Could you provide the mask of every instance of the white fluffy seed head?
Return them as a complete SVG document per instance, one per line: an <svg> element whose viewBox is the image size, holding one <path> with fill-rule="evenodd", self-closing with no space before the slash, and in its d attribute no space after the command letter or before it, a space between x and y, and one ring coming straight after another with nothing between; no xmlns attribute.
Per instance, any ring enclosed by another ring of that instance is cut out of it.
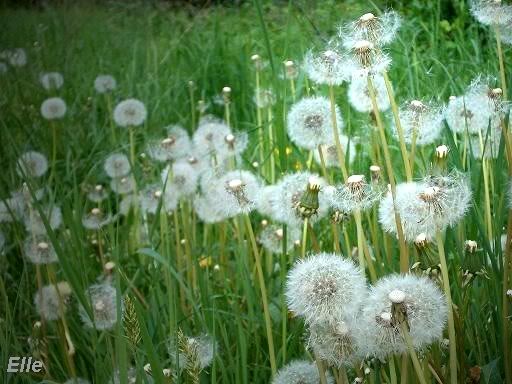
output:
<svg viewBox="0 0 512 384"><path fill-rule="evenodd" d="M319 371L315 364L311 362L303 360L295 360L282 367L276 374L272 380L272 384L317 384L320 382ZM334 382L333 378L328 371L326 374L327 384L333 384Z"/></svg>
<svg viewBox="0 0 512 384"><path fill-rule="evenodd" d="M350 72L346 64L346 58L342 53L330 48L328 48L322 52L315 54L311 51L307 53L304 59L304 68L309 78L314 82L320 84L339 85L350 78Z"/></svg>
<svg viewBox="0 0 512 384"><path fill-rule="evenodd" d="M21 177L36 178L43 176L47 172L48 168L48 161L46 157L42 153L34 151L28 151L21 155L17 162L17 172Z"/></svg>
<svg viewBox="0 0 512 384"><path fill-rule="evenodd" d="M372 13L367 13L363 15L356 20L352 22L347 23L340 28L339 35L345 48L349 49L353 46L355 41L362 40L366 40L379 47L381 47L392 42L395 38L401 23L401 19L397 13L393 11L389 11L377 16Z"/></svg>
<svg viewBox="0 0 512 384"><path fill-rule="evenodd" d="M94 87L97 93L107 93L112 91L116 88L117 84L117 83L114 77L110 75L98 75L95 80L94 83Z"/></svg>
<svg viewBox="0 0 512 384"><path fill-rule="evenodd" d="M113 115L114 120L118 126L126 128L129 127L136 127L142 125L146 119L147 115L147 111L145 105L140 101L136 99L126 99L117 104L114 110Z"/></svg>
<svg viewBox="0 0 512 384"><path fill-rule="evenodd" d="M62 314L62 310L66 313L68 299L71 293L71 288L67 282L60 282L55 285L49 285L43 286L41 290L37 292L34 297L34 304L39 315L46 320L50 321L59 319Z"/></svg>
<svg viewBox="0 0 512 384"><path fill-rule="evenodd" d="M365 113L369 113L373 111L373 107L368 88L368 76L366 72L355 72L352 76L347 95L349 102L353 108L359 112ZM390 107L389 99L383 76L379 74L375 74L372 78L372 82L378 109L380 111L387 111Z"/></svg>
<svg viewBox="0 0 512 384"><path fill-rule="evenodd" d="M66 104L63 99L57 97L53 97L47 99L42 103L40 108L41 114L45 119L49 120L62 119L66 113L67 108Z"/></svg>
<svg viewBox="0 0 512 384"><path fill-rule="evenodd" d="M481 24L495 26L499 25L506 25L512 21L512 5L505 5L499 0L472 0L470 9L472 14Z"/></svg>
<svg viewBox="0 0 512 384"><path fill-rule="evenodd" d="M327 144L320 145L320 149L322 152L324 163L327 168L331 168L333 167L340 168L340 164L337 152L336 145L333 143ZM353 140L343 134L339 134L339 138L342 149L345 155L346 160L350 164L352 164L357 154L355 145ZM317 164L321 166L322 164L322 160L318 149L313 152L314 159Z"/></svg>
<svg viewBox="0 0 512 384"><path fill-rule="evenodd" d="M100 330L107 330L112 328L116 324L117 318L117 305L116 301L117 293L115 288L108 284L104 283L92 285L86 290L86 296L90 301L92 312L92 319L89 315L84 307L80 305L79 312L80 316L85 326L89 328L94 328Z"/></svg>
<svg viewBox="0 0 512 384"><path fill-rule="evenodd" d="M331 112L330 102L327 98L321 97L309 97L301 100L293 105L290 110L287 117L287 131L290 138L295 144L305 149L316 150L319 145L334 143ZM341 131L344 125L341 115L336 105L336 112L337 128Z"/></svg>
<svg viewBox="0 0 512 384"><path fill-rule="evenodd" d="M401 106L399 110L399 116L401 124L404 141L410 145L413 141L420 146L431 144L438 140L444 127L444 108L428 103L424 103L418 100L414 100ZM395 138L399 140L398 130L395 124L392 124L392 131Z"/></svg>
<svg viewBox="0 0 512 384"><path fill-rule="evenodd" d="M61 88L64 82L64 78L63 78L62 74L61 74L57 72L49 72L45 73L42 73L39 78L40 82L44 89L48 90L57 89Z"/></svg>
<svg viewBox="0 0 512 384"><path fill-rule="evenodd" d="M286 283L286 295L289 309L297 315L303 317L308 324L327 323L334 323L344 319L349 319L358 312L367 292L365 278L357 267L350 261L336 254L320 253L297 262L289 272Z"/></svg>

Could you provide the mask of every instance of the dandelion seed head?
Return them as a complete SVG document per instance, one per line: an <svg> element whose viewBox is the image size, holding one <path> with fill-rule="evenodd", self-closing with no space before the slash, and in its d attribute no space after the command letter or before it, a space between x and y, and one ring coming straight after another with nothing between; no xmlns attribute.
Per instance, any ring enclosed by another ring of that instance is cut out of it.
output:
<svg viewBox="0 0 512 384"><path fill-rule="evenodd" d="M211 199L209 195L197 195L193 201L194 209L200 220L205 223L217 223L222 221L227 218L224 211L220 209L220 208L216 201L211 201L214 197L213 195Z"/></svg>
<svg viewBox="0 0 512 384"><path fill-rule="evenodd" d="M266 108L271 106L275 104L276 100L275 96L272 90L270 89L258 89L253 97L253 101L258 108Z"/></svg>
<svg viewBox="0 0 512 384"><path fill-rule="evenodd" d="M419 146L431 144L438 140L444 127L444 118L445 116L444 109L431 104L424 103L418 100L414 100L402 106L399 110L399 117L401 124L404 141L409 145L414 141ZM395 124L392 124L392 131L395 138L399 139L398 131Z"/></svg>
<svg viewBox="0 0 512 384"><path fill-rule="evenodd" d="M105 283L95 284L87 288L86 296L90 301L92 312L92 319L89 315L84 307L80 305L79 314L82 321L87 328L94 328L100 330L107 330L112 328L116 324L117 318L117 310L116 301L117 293L115 288L109 284Z"/></svg>
<svg viewBox="0 0 512 384"><path fill-rule="evenodd" d="M367 292L365 278L357 267L350 261L335 254L319 253L297 262L289 272L286 281L286 296L289 309L297 315L303 317L307 324L334 324L339 321L349 319L358 312Z"/></svg>
<svg viewBox="0 0 512 384"><path fill-rule="evenodd" d="M332 47L329 47L318 54L314 54L311 50L305 55L303 67L308 77L314 82L318 84L339 85L350 78L350 73L346 63L346 58L343 54Z"/></svg>
<svg viewBox="0 0 512 384"><path fill-rule="evenodd" d="M139 202L136 196L131 194L130 194L123 196L123 197L119 205L119 211L121 215L126 216L127 216L132 209L136 207Z"/></svg>
<svg viewBox="0 0 512 384"><path fill-rule="evenodd" d="M367 73L361 72L357 72L352 75L350 84L348 88L348 96L349 102L352 106L355 109L359 112L366 113L372 112L373 108L368 87ZM385 111L389 109L390 105L385 83L382 75L377 74L371 78L375 94L377 105L379 111Z"/></svg>
<svg viewBox="0 0 512 384"><path fill-rule="evenodd" d="M448 308L446 300L438 286L428 278L411 275L390 275L379 280L371 290L370 295L367 299L360 318L356 324L361 335L357 337L359 347L368 356L383 358L389 354L406 352L407 347L400 328L399 319L395 319L393 312L393 305L399 305L403 308L414 348L420 350L426 347L442 337L448 313Z"/></svg>
<svg viewBox="0 0 512 384"><path fill-rule="evenodd" d="M218 160L222 161L229 158L239 156L244 152L248 145L249 140L247 132L237 132L235 133L228 133L224 138L224 142L219 142L216 151L218 156Z"/></svg>
<svg viewBox="0 0 512 384"><path fill-rule="evenodd" d="M396 36L401 24L401 19L397 12L392 11L388 11L378 16L371 13L364 14L356 20L340 27L339 32L339 36L342 40L344 47L348 49L354 46L354 43L361 40L366 40L377 46L383 46L392 42Z"/></svg>
<svg viewBox="0 0 512 384"><path fill-rule="evenodd" d="M196 360L195 362L201 370L205 369L212 364L217 348L217 344L211 336L207 334L202 334L195 337L186 337L185 342L187 343L187 347ZM174 340L171 340L168 345L168 352L170 356L172 364L176 367L179 366L180 370L185 369L189 362L189 356L180 351Z"/></svg>
<svg viewBox="0 0 512 384"><path fill-rule="evenodd" d="M290 138L295 144L303 148L312 150L316 150L319 145L333 143L333 133L330 102L327 98L321 97L308 97L301 100L293 105L290 110L287 117L287 131ZM336 106L336 116L337 128L341 131L344 125L338 106Z"/></svg>
<svg viewBox="0 0 512 384"><path fill-rule="evenodd" d="M317 384L320 382L319 371L315 364L311 362L303 360L295 360L282 367L276 374L272 380L272 384ZM327 384L332 384L335 382L329 372L326 372Z"/></svg>
<svg viewBox="0 0 512 384"><path fill-rule="evenodd" d="M121 127L136 127L142 125L146 119L147 115L147 110L144 104L140 101L136 99L126 99L117 104L113 112L113 117L116 124Z"/></svg>
<svg viewBox="0 0 512 384"><path fill-rule="evenodd" d="M337 187L335 192L331 197L331 204L335 209L345 213L351 213L357 210L362 211L369 209L382 197L383 191L380 185L376 185L373 183L368 183L364 175L350 175L344 184Z"/></svg>
<svg viewBox="0 0 512 384"><path fill-rule="evenodd" d="M192 147L190 139L186 130L182 127L178 125L172 125L167 128L167 137L150 142L147 147L148 155L153 159L160 162L165 162L182 158L186 156L190 152Z"/></svg>
<svg viewBox="0 0 512 384"><path fill-rule="evenodd" d="M179 161L172 164L172 166L167 166L161 173L162 184L167 183L167 188L171 189L181 197L185 197L193 195L196 191L198 183L198 179L199 175L192 165L191 165L186 161Z"/></svg>
<svg viewBox="0 0 512 384"><path fill-rule="evenodd" d="M99 184L97 184L87 192L87 199L92 202L97 203L99 203L103 201L108 198L108 192L104 187L103 185Z"/></svg>
<svg viewBox="0 0 512 384"><path fill-rule="evenodd" d="M111 178L119 178L127 175L130 173L131 169L130 161L128 160L127 156L121 153L111 153L105 160L104 165L104 169L107 175Z"/></svg>
<svg viewBox="0 0 512 384"><path fill-rule="evenodd" d="M61 73L57 72L48 72L46 73L42 73L39 78L40 82L44 89L48 90L57 89L61 88L62 87L64 83L64 79Z"/></svg>
<svg viewBox="0 0 512 384"><path fill-rule="evenodd" d="M66 104L64 100L58 97L52 97L45 100L41 105L40 111L43 118L49 120L62 119L66 113L67 108Z"/></svg>
<svg viewBox="0 0 512 384"><path fill-rule="evenodd" d="M194 133L192 140L195 148L198 153L204 156L207 155L215 155L219 148L223 148L226 144L224 139L228 134L232 133L230 127L220 120L210 116L206 116L201 119L197 129Z"/></svg>
<svg viewBox="0 0 512 384"><path fill-rule="evenodd" d="M163 185L158 183L147 185L140 193L140 205L143 212L147 214L156 214L158 210L159 206L161 206L161 210L169 212L172 211L177 207L178 197L176 192L171 190L171 189L168 185L165 191L163 191Z"/></svg>
<svg viewBox="0 0 512 384"><path fill-rule="evenodd" d="M334 366L339 368L345 366L350 366L355 363L357 357L356 344L351 330L348 323L341 320L333 325L315 324L310 327L307 343L307 347L313 351L315 356L327 362L329 366Z"/></svg>
<svg viewBox="0 0 512 384"><path fill-rule="evenodd" d="M25 240L23 244L23 253L27 260L34 264L38 264L40 265L53 263L59 261L55 250L52 244L48 238L44 235L39 235L35 236L29 235Z"/></svg>
<svg viewBox="0 0 512 384"><path fill-rule="evenodd" d="M473 0L470 5L470 9L471 13L476 20L485 25L489 25L493 26L498 25L503 25L512 22L512 5L504 5L501 1L491 0Z"/></svg>
<svg viewBox="0 0 512 384"><path fill-rule="evenodd" d="M95 78L94 85L95 91L101 94L106 93L113 91L117 87L117 83L114 77L110 75L99 75Z"/></svg>
<svg viewBox="0 0 512 384"><path fill-rule="evenodd" d="M16 49L8 50L6 53L7 58L10 65L14 67L22 67L26 65L27 63L27 55L25 49L21 48L14 48Z"/></svg>
<svg viewBox="0 0 512 384"><path fill-rule="evenodd" d="M17 173L22 177L37 178L43 176L47 172L48 168L48 161L46 157L42 153L34 151L27 151L21 155L17 162Z"/></svg>
<svg viewBox="0 0 512 384"><path fill-rule="evenodd" d="M259 241L266 250L272 253L277 254L283 254L284 236L284 232L282 226L273 224L271 225L266 225L261 232L259 236ZM300 239L300 230L295 227L288 227L286 233L286 244L285 246L287 252L293 249L295 241Z"/></svg>
<svg viewBox="0 0 512 384"><path fill-rule="evenodd" d="M86 229L93 230L99 230L110 223L111 223L112 219L112 215L110 213L106 213L102 211L98 208L93 208L89 213L85 214L82 218L82 224Z"/></svg>
<svg viewBox="0 0 512 384"><path fill-rule="evenodd" d="M122 177L112 178L110 183L110 187L114 193L121 195L131 194L135 189L136 183L134 178L132 174Z"/></svg>
<svg viewBox="0 0 512 384"><path fill-rule="evenodd" d="M34 303L38 314L47 321L57 320L61 315L61 310L59 302L59 296L62 301L64 313L67 309L67 305L69 297L71 294L71 288L67 282L59 282L55 285L47 285L42 287L40 291L36 292L34 299Z"/></svg>

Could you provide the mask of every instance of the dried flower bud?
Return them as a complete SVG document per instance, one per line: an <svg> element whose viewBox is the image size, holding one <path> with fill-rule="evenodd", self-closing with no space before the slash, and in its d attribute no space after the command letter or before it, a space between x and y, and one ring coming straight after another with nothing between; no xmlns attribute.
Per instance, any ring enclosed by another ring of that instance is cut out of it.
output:
<svg viewBox="0 0 512 384"><path fill-rule="evenodd" d="M447 157L449 150L449 148L445 145L441 145L436 148L436 155L437 159L444 159Z"/></svg>
<svg viewBox="0 0 512 384"><path fill-rule="evenodd" d="M297 212L301 217L305 219L310 217L318 212L319 204L318 196L320 189L320 185L310 180L310 181L296 208Z"/></svg>
<svg viewBox="0 0 512 384"><path fill-rule="evenodd" d="M416 238L414 241L415 246L420 249L422 249L426 247L427 245L427 238L425 233L420 233Z"/></svg>
<svg viewBox="0 0 512 384"><path fill-rule="evenodd" d="M477 242L472 240L467 240L465 243L465 249L470 253L475 253L478 247Z"/></svg>

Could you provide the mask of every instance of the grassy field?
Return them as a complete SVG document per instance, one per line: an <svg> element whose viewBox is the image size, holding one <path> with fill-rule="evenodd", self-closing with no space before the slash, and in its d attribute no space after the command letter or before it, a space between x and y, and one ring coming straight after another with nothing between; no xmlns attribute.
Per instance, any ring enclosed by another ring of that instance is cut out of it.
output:
<svg viewBox="0 0 512 384"><path fill-rule="evenodd" d="M255 0L236 7L172 8L162 3L111 2L93 6L87 2L43 8L0 8L0 51L24 47L28 63L18 67L7 63L0 76L0 201L0 231L6 242L0 241L0 383L36 382L61 383L80 376L92 383L127 383L135 366L137 383L269 383L277 370L295 359L316 360L313 352L305 347L308 325L288 308L285 295L286 274L305 253L338 252L361 263L363 241L370 250L366 260L368 282L412 268L412 275L442 263L444 248L448 273L454 313L439 341L417 351L418 367L411 352L380 360L370 357L331 371L337 383L348 383L362 377L365 383L511 383L510 302L507 259L502 235L512 231L509 209L510 195L506 140L501 140L496 158L482 160L472 156L463 134L455 135L445 123L441 134L432 144L417 147L412 180L421 180L441 167L435 156L438 144L450 147L445 167L466 173L472 189L471 206L462 219L430 241L426 251L413 243L404 244L378 226L378 203L362 215L362 228L350 214L342 223L331 223L327 216L308 227L290 228L274 219L286 234L298 230L297 244L284 254L271 252L260 244L263 229L272 218L258 210L205 224L194 211L193 197L183 198L168 215L160 202L154 215L138 207L125 216L119 214L122 197L111 192L98 208L115 218L97 230L85 229L83 220L97 205L87 199L87 193L99 183L109 190L110 179L104 171L104 161L112 152L136 153L130 162L138 192L159 181L165 164L153 161L147 153L147 142L165 137L168 125L179 124L192 136L202 116L210 114L226 120L232 131L248 133L248 148L227 166L251 171L268 185L288 174L310 168L313 173L324 174L320 165L309 160L310 152L297 146L287 136L287 115L293 103L309 95L329 95L330 86L314 84L300 66L308 49L321 49L341 24L370 11L378 15L390 6L403 18L396 40L385 49L393 60L388 74L399 106L416 99L446 104L451 95L462 95L478 74L497 77L490 87L502 87L495 33L472 18L466 1L432 1L382 2L294 1L274 3ZM358 113L348 102L346 82L332 89L345 124L344 132L355 145L355 159L348 167L348 174L364 174L370 180L369 166L377 162L381 166L384 189L390 180L383 153L388 149L396 183L408 181L400 143L391 133L394 119L390 109L380 114L387 133L387 147L377 133L375 113ZM93 312L87 288L99 282L115 288L114 309L117 321L106 330L85 327L83 319ZM118 127L112 111L121 100L135 98L146 104L147 116L142 126L131 129ZM34 297L44 285L66 280L70 290L57 295L57 320L46 319L37 312ZM41 178L29 177L16 166L21 154L32 149L47 156L50 168ZM6 373L9 356L33 356L45 362L46 374ZM42 238L55 250L58 261L46 264L32 264L25 248L32 236L39 245ZM48 120L41 117L40 106L47 98L57 96L66 101L67 111L62 119ZM47 90L40 83L40 73L55 71L64 75L63 87ZM118 83L114 91L102 94L95 91L94 80L100 74L112 75ZM275 104L257 109L254 100L256 87L273 91ZM62 224L52 230L46 207L61 207ZM19 216L5 205L16 190L24 208ZM299 73L292 81L285 76L285 60L293 60ZM328 178L340 185L344 178L339 168L328 168ZM506 79L510 79L510 47L504 46ZM37 215L42 235L34 235L31 223ZM212 341L207 352L193 347L207 339ZM442 290L444 277L428 274ZM261 56L262 68L255 71L254 54ZM228 104L221 93L225 86L231 87ZM477 242L476 252L468 251L467 239ZM508 126L508 113L504 113L502 127ZM151 376L144 371L145 364L151 364ZM38 189L44 188L44 197L37 199ZM450 324L454 325L455 339L449 333ZM404 268L404 254L411 256ZM117 369L117 379L109 381Z"/></svg>

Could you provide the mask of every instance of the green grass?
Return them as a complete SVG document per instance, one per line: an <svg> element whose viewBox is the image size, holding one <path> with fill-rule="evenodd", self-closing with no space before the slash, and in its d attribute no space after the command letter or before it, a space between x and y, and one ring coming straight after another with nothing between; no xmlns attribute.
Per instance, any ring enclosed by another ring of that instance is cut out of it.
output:
<svg viewBox="0 0 512 384"><path fill-rule="evenodd" d="M135 300L142 341L132 350L121 321L111 332L85 330L77 314L78 303L86 303L84 291L103 272L90 234L81 226L81 216L91 208L82 191L82 184L108 183L101 164L112 150L128 150L128 133L116 127L117 143L111 143L110 116L104 96L95 94L92 81L100 73L112 74L119 84L112 96L112 104L132 96L145 102L149 115L144 127L136 131L137 150L143 150L146 139L163 136L165 126L179 122L192 133L198 114L192 115L188 81L194 81L193 104L202 99L210 103L208 112L223 117L224 110L210 101L228 84L232 89L231 120L234 129L248 131L252 143L242 158L247 169L258 158L256 112L252 99L255 85L251 54L258 53L271 64L262 72L262 87L272 88L278 99L273 109L277 151L276 175L303 168L308 155L287 141L285 119L292 100L288 83L280 78L286 58L299 62L308 48L318 46L335 31L339 22L356 18L363 13L386 9L387 3L291 1L274 4L257 0L234 7L168 9L162 5L115 2L96 7L85 2L40 9L0 8L0 49L26 47L29 65L0 74L0 165L0 200L23 184L15 169L16 159L24 150L35 149L50 156L52 139L49 123L40 117L39 106L50 94L39 85L38 76L41 71L60 71L66 80L62 89L52 92L65 99L69 109L65 118L57 123L59 149L55 183L48 188L63 210L65 230L50 234L58 252L57 276L71 284L74 294L66 317L77 352L73 360L78 374L96 383L106 383L115 365L123 371L132 363L141 374L146 363L152 364L155 382L166 382L160 371L169 365L167 342L181 328L186 335L211 334L219 344L213 365L202 374L201 382L238 383L266 383L271 375L261 298L251 249L234 236L240 230L245 233L242 219L207 226L192 220L188 203L165 221L149 219L151 241L137 250L130 246L131 219L107 227L103 234L105 257L116 262L115 284L119 292ZM503 336L503 309L502 305L503 261L499 238L507 223L507 162L504 154L492 163L494 190L491 198L495 239L488 239L485 231L481 161L471 159L470 171L474 195L473 207L458 227L447 231L445 243L455 306L464 310L457 322L460 374L463 379L473 365L483 366L482 383L504 383ZM470 17L466 2L410 1L390 4L405 18L398 40L389 48L394 61L390 73L399 103L417 99L446 101L451 94L460 94L477 73L500 74L493 35ZM27 340L38 317L32 302L37 288L34 267L21 256L21 244L26 235L22 224L0 223L8 243L0 255L0 383L38 382L43 378L24 374L10 375L5 372L9 356L31 354ZM284 256L262 253L278 368L295 358L306 357L302 320L289 317L283 299L284 276L299 252ZM335 91L350 137L359 137L362 144L349 173L367 173L369 158L368 116L356 113L348 104L345 84ZM469 238L478 242L482 259L489 257L488 279L477 278L469 288L462 288L460 270L464 261L463 242ZM63 382L70 377L60 326L55 322L47 325L51 382ZM389 237L389 247L384 246L382 230L377 233L386 264L376 266L379 277L399 270L398 243ZM200 258L210 256L215 264L220 263L219 239L227 231L227 263L218 270L197 267ZM140 159L135 176L142 183L157 179L161 170ZM420 150L414 178L425 176L432 158L434 145ZM325 87L308 84L302 72L296 82L297 99L307 93L328 95ZM314 227L322 250L332 251L330 227L326 221ZM188 255L197 268L197 291L190 286L189 269L176 264L178 255ZM405 180L398 143L388 139L398 181ZM461 169L461 157L447 129L443 141L453 148L448 162ZM448 355L434 348L435 365L448 364ZM345 224L352 244L356 243L354 222ZM252 213L252 224L259 232L261 216ZM44 181L33 181L30 189L44 185ZM410 365L408 383L416 380ZM280 263L281 271L273 271L273 263ZM179 244L184 237L191 248ZM369 383L381 382L377 374ZM342 241L342 249L347 255L347 245ZM181 225L178 234L174 219ZM505 47L506 61L511 51Z"/></svg>

